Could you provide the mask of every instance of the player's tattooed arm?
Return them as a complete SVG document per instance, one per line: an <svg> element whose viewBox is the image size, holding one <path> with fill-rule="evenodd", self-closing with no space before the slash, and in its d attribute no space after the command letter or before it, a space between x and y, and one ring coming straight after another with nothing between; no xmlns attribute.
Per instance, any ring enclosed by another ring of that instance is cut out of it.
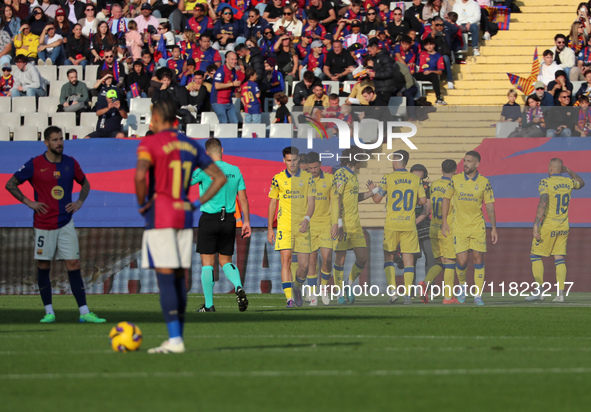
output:
<svg viewBox="0 0 591 412"><path fill-rule="evenodd" d="M90 191L90 184L86 177L82 183L78 201L67 204L65 209L69 213L74 213L81 208L84 202L88 196Z"/></svg>
<svg viewBox="0 0 591 412"><path fill-rule="evenodd" d="M492 227L491 234L492 243L495 245L498 239L498 235L496 225L496 219L494 203L490 202L492 203L487 203L485 204L487 212L488 217Z"/></svg>
<svg viewBox="0 0 591 412"><path fill-rule="evenodd" d="M585 183L581 177L577 174L564 165L563 167L563 171L564 173L568 173L571 178L579 183L579 188L577 189L580 189L584 187Z"/></svg>
<svg viewBox="0 0 591 412"><path fill-rule="evenodd" d="M549 197L548 193L544 193L540 195L536 216L534 223L533 230L533 237L539 240L540 239L539 228L543 218L544 218L548 203L549 203Z"/></svg>
<svg viewBox="0 0 591 412"><path fill-rule="evenodd" d="M48 207L46 204L39 202L35 202L28 199L22 192L18 187L21 183L13 176L6 184L5 187L16 199L32 209L36 212L42 214L47 213Z"/></svg>

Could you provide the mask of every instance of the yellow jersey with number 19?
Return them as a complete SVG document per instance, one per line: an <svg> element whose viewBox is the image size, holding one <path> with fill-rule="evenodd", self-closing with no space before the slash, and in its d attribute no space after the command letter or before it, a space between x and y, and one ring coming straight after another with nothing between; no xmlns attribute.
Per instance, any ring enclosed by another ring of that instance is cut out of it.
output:
<svg viewBox="0 0 591 412"><path fill-rule="evenodd" d="M405 169L398 169L384 176L381 181L378 193L382 196L387 196L385 230L404 231L416 231L416 220L415 207L419 198L426 197L426 193L419 177Z"/></svg>
<svg viewBox="0 0 591 412"><path fill-rule="evenodd" d="M430 237L442 237L441 228L443 220L442 209L444 195L451 183L451 178L447 177L442 177L434 182L431 187L431 194L432 214L430 228ZM447 222L451 229L453 221L453 203L450 203L450 206L447 218Z"/></svg>
<svg viewBox="0 0 591 412"><path fill-rule="evenodd" d="M337 170L333 179L333 190L336 195L340 195L342 200L341 215L343 222L343 227L345 232L353 231L361 228L358 205L359 201L358 197L359 191L359 185L357 177L353 170L345 166Z"/></svg>
<svg viewBox="0 0 591 412"><path fill-rule="evenodd" d="M453 231L454 235L472 233L476 233L486 230L485 222L482 210L483 203L494 203L494 197L492 187L488 179L476 172L475 178L468 178L465 173L454 175L449 186L446 190L444 197L451 200L451 202L455 207L453 225Z"/></svg>
<svg viewBox="0 0 591 412"><path fill-rule="evenodd" d="M308 196L315 196L316 192L314 181L312 175L307 172L298 169L297 174L291 175L288 170L284 170L273 177L271 186L268 197L272 199L279 199L279 206L277 214L278 223L276 228L283 230L287 233L291 230L292 220L296 226L301 222L306 214L308 206Z"/></svg>
<svg viewBox="0 0 591 412"><path fill-rule="evenodd" d="M549 195L548 203L542 225L547 229L565 230L569 230L568 211L572 190L581 188L579 182L570 178L559 175L552 175L549 177L541 180L538 188L540 195L545 194Z"/></svg>

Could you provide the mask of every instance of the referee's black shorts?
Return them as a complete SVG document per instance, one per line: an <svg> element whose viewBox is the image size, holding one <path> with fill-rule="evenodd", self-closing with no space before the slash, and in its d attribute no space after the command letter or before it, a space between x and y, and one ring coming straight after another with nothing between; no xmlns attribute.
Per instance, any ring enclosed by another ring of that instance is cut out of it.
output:
<svg viewBox="0 0 591 412"><path fill-rule="evenodd" d="M197 237L197 253L206 254L213 254L217 253L228 256L232 256L234 252L234 246L236 230L236 220L233 213L226 213L225 221L221 221L221 213L212 214L202 213L199 221L199 225Z"/></svg>

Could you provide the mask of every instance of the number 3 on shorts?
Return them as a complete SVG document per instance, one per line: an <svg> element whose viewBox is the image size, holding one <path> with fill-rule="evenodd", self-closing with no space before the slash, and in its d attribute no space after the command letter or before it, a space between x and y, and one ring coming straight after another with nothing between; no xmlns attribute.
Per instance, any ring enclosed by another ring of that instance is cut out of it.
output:
<svg viewBox="0 0 591 412"><path fill-rule="evenodd" d="M282 231L278 231L278 238L276 239L281 240L282 240Z"/></svg>
<svg viewBox="0 0 591 412"><path fill-rule="evenodd" d="M41 248L44 246L44 236L39 236L37 240L37 246Z"/></svg>

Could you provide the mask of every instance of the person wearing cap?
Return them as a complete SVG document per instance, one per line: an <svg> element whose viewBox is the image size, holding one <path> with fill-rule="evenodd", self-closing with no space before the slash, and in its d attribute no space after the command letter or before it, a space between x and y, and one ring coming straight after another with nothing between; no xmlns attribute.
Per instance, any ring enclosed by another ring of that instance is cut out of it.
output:
<svg viewBox="0 0 591 412"><path fill-rule="evenodd" d="M44 80L35 66L33 62L29 62L27 57L23 55L17 55L14 60L18 70L13 71L14 81L13 87L8 94L10 97L29 96L36 96L38 97L46 95L45 87L46 85Z"/></svg>
<svg viewBox="0 0 591 412"><path fill-rule="evenodd" d="M534 83L534 92L532 96L534 95L539 99L541 108L547 107L546 108L554 106L554 99L553 95L547 92L543 82L538 81ZM542 110L547 111L547 108Z"/></svg>
<svg viewBox="0 0 591 412"><path fill-rule="evenodd" d="M197 35L197 37L201 36L209 30L210 20L206 15L206 7L202 4L198 3L192 11L192 17L187 20L186 27L192 29Z"/></svg>
<svg viewBox="0 0 591 412"><path fill-rule="evenodd" d="M85 18L86 3L81 1L75 0L66 0L61 2L60 2L65 12L65 15L71 24L77 24L79 20Z"/></svg>
<svg viewBox="0 0 591 412"><path fill-rule="evenodd" d="M11 55L12 47L12 40L8 32L4 30L0 30L0 66L4 66L6 64L10 65L12 59Z"/></svg>
<svg viewBox="0 0 591 412"><path fill-rule="evenodd" d="M263 99L268 98L273 98L274 94L279 92L283 92L286 90L285 85L283 74L280 70L277 70L277 62L275 58L267 58L264 63L265 71L265 76L262 81Z"/></svg>
<svg viewBox="0 0 591 412"><path fill-rule="evenodd" d="M95 111L98 118L96 128L96 130L84 138L124 138L126 134L122 133L121 121L127 118L127 113L124 109L121 100L122 96L116 90L112 89L107 91L105 96L99 98L93 110Z"/></svg>
<svg viewBox="0 0 591 412"><path fill-rule="evenodd" d="M30 25L26 23L21 26L14 39L13 42L15 49L15 56L22 55L26 56L29 62L34 62L37 60L39 41L39 36L33 34L30 29Z"/></svg>
<svg viewBox="0 0 591 412"><path fill-rule="evenodd" d="M361 28L361 22L358 20L353 20L351 24L351 33L345 36L343 42L343 47L347 48L347 49L353 45L357 44L361 46L365 50L367 47L369 41L368 37L360 32ZM339 29L337 29L338 34Z"/></svg>
<svg viewBox="0 0 591 412"><path fill-rule="evenodd" d="M561 91L565 91L569 93L569 96L572 96L573 90L573 85L568 78L567 74L564 70L560 70L555 73L555 79L548 84L547 89L550 94L554 96L554 106L562 105L559 99ZM569 105L570 103L570 97L569 99Z"/></svg>
<svg viewBox="0 0 591 412"><path fill-rule="evenodd" d="M246 44L240 44L236 46L235 51L243 63L245 68L252 67L255 71L257 75L256 82L260 85L263 79L265 72L264 63L264 59L261 53L261 50L257 47L247 47Z"/></svg>
<svg viewBox="0 0 591 412"><path fill-rule="evenodd" d="M314 40L311 45L311 53L307 54L300 64L300 78L303 78L305 72L309 71L313 72L314 76L318 77L322 76L325 59L325 56L322 52L322 48L323 46L321 40Z"/></svg>
<svg viewBox="0 0 591 412"><path fill-rule="evenodd" d="M137 29L139 33L145 33L148 31L148 27L151 26L155 31L160 21L152 15L152 6L148 3L143 3L140 8L140 14L134 20L137 25Z"/></svg>
<svg viewBox="0 0 591 412"><path fill-rule="evenodd" d="M390 10L390 6L391 2L388 0L381 0L378 4L379 15L381 20L383 24L387 25L394 19L392 10Z"/></svg>
<svg viewBox="0 0 591 412"><path fill-rule="evenodd" d="M321 39L321 40L323 44L323 54L327 55L328 53L329 52L333 50L333 38L332 34L328 33Z"/></svg>
<svg viewBox="0 0 591 412"><path fill-rule="evenodd" d="M145 72L143 61L139 59L134 61L132 68L129 74L125 76L125 81L124 81L127 98L128 101L135 97L140 97L144 98L148 97L148 91L151 79L149 74Z"/></svg>
<svg viewBox="0 0 591 412"><path fill-rule="evenodd" d="M90 48L88 40L82 34L82 29L81 25L76 23L72 29L72 35L68 39L65 49L65 55L66 59L64 65L80 65L84 67L89 64L87 57Z"/></svg>
<svg viewBox="0 0 591 412"><path fill-rule="evenodd" d="M13 88L14 84L14 78L12 75L12 68L9 62L2 65L2 75L0 78L0 96L9 96L9 91Z"/></svg>

